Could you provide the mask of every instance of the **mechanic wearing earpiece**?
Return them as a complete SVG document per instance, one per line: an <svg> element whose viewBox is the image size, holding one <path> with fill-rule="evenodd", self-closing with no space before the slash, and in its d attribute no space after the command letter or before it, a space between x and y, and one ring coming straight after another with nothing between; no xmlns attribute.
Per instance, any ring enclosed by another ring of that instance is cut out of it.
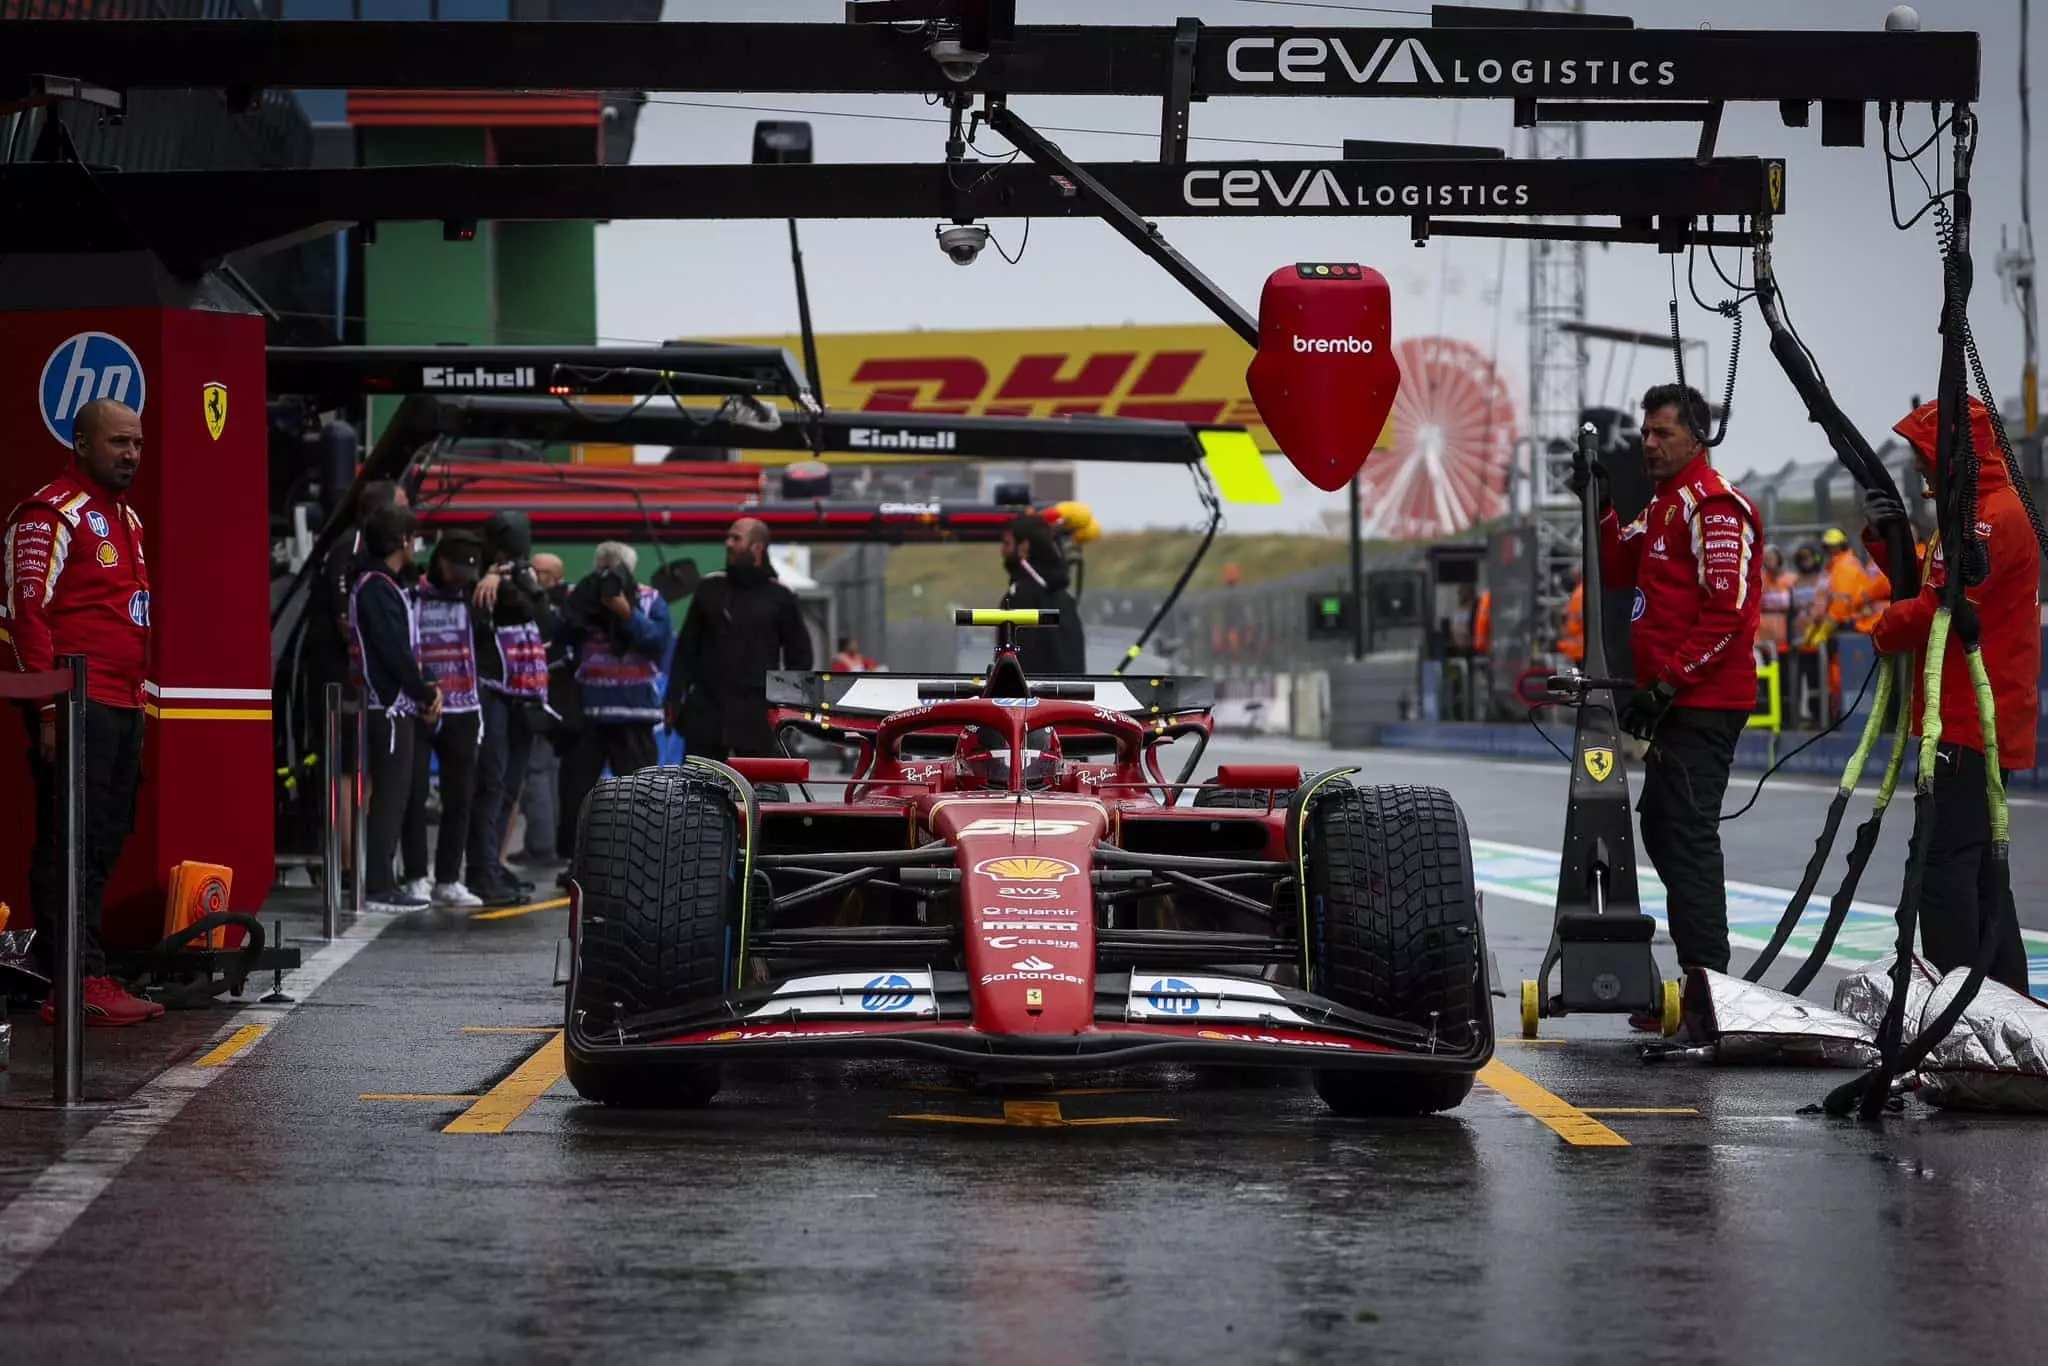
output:
<svg viewBox="0 0 2048 1366"><path fill-rule="evenodd" d="M1695 390L1673 384L1650 388L1642 400L1645 467L1656 488L1642 516L1623 527L1601 486L1601 564L1607 585L1638 590L1630 643L1637 689L1619 711L1622 730L1650 743L1638 812L1643 844L1666 890L1668 922L1681 967L1726 971L1729 960L1724 869L1718 821L1738 739L1757 700L1754 652L1762 604L1761 526L1755 507L1711 466L1704 437L1710 417L1706 402ZM1573 489L1584 497L1587 484L1575 475Z"/></svg>
<svg viewBox="0 0 2048 1366"><path fill-rule="evenodd" d="M1986 934L1998 938L1988 976L2020 992L2029 991L2027 958L2016 918L2001 905L1990 850L1991 833L1984 743L1967 656L1960 640L1951 634L1944 661L1933 795L1933 828L1926 848L1921 903L1921 941L1927 957L1942 973L1972 965ZM2040 668L2039 551L2028 516L2008 475L1984 405L1970 398L1972 440L1978 460L1976 535L1988 558L1988 573L1964 595L1978 610L1981 655L1993 692L2000 769L2005 773L2034 767ZM1925 582L1918 596L1889 605L1871 633L1881 652L1924 651L1947 576L1942 547L1938 542L1928 555ZM1929 401L1893 428L1913 446L1924 479L1933 480L1939 405ZM1880 490L1864 493L1872 555L1886 565L1882 527L1907 518L1905 506ZM1921 733L1925 669L1916 665L1912 733Z"/></svg>

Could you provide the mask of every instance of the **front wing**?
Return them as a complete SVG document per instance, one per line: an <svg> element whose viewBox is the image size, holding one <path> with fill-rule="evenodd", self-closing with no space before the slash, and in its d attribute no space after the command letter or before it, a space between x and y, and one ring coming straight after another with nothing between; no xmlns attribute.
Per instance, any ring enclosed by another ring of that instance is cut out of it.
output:
<svg viewBox="0 0 2048 1366"><path fill-rule="evenodd" d="M974 1028L965 973L918 970L813 974L639 1018L598 1038L570 1020L565 1044L585 1066L707 1063L770 1058L906 1058L988 1070L1087 1071L1141 1064L1206 1063L1357 1070L1475 1072L1492 1056L1490 1018L1438 1034L1401 1021L1350 1009L1313 994L1250 978L1184 973L1113 973L1097 978L1094 1028L1078 1035L994 1034Z"/></svg>

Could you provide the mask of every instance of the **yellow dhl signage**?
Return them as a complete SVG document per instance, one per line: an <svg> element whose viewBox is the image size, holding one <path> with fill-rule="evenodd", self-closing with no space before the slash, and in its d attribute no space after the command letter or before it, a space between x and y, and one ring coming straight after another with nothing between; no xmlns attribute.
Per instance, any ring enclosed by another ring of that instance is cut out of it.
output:
<svg viewBox="0 0 2048 1366"><path fill-rule="evenodd" d="M1196 324L987 331L937 331L820 335L817 339L823 403L834 410L1040 417L1081 414L1245 426L1263 452L1278 451L1245 386L1252 348L1225 326ZM801 340L795 336L718 338L728 342L785 347L801 361ZM1377 446L1390 445L1391 428L1381 433Z"/></svg>

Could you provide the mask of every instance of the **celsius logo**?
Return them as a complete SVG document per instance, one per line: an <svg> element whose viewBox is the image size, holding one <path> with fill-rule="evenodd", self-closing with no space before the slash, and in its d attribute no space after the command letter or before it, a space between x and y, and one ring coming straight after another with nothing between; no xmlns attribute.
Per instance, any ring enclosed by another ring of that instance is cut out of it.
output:
<svg viewBox="0 0 2048 1366"><path fill-rule="evenodd" d="M91 400L112 399L126 404L139 415L143 411L147 385L139 358L125 342L106 332L88 331L70 336L49 355L42 372L39 393L41 414L48 432L67 449L73 444L75 418L79 409Z"/></svg>
<svg viewBox="0 0 2048 1366"><path fill-rule="evenodd" d="M1295 334L1292 338L1293 350L1297 353L1310 353L1327 354L1332 353L1371 354L1375 348L1372 340L1350 337L1328 338L1305 338Z"/></svg>
<svg viewBox="0 0 2048 1366"><path fill-rule="evenodd" d="M1333 80L1354 85L1499 85L1625 89L1670 86L1676 82L1675 62L1668 60L1553 59L1481 59L1470 64L1462 57L1440 64L1417 37L1382 38L1361 63L1340 34L1326 37L1245 37L1232 42L1226 52L1226 72L1233 81L1250 84L1272 83L1319 84Z"/></svg>

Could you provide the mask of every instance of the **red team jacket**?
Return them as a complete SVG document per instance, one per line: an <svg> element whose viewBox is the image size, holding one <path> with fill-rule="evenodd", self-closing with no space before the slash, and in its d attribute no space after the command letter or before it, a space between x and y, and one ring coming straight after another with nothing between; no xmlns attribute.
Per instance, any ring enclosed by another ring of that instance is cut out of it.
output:
<svg viewBox="0 0 2048 1366"><path fill-rule="evenodd" d="M1760 519L1754 507L1701 455L1673 478L1659 483L1643 515L1624 527L1611 508L1601 518L1601 569L1607 587L1636 589L1630 640L1636 684L1645 688L1661 678L1676 686L1675 706L1751 712L1757 703L1757 679L1753 650L1760 621L1762 590Z"/></svg>
<svg viewBox="0 0 2048 1366"><path fill-rule="evenodd" d="M1992 687L2002 769L2026 770L2035 766L2041 639L2039 604L2039 550L2023 505L2011 484L1983 405L1971 398L1973 444L1979 456L1977 535L1989 552L1990 571L1982 584L1966 590L1967 599L1979 607L1981 652ZM1926 581L1919 596L1889 606L1873 629L1873 643L1884 653L1924 650L1946 576L1942 547L1937 543L1928 555ZM1942 739L1982 753L1983 741L1966 654L1953 634L1944 659L1941 705ZM1893 429L1913 443L1924 469L1933 462L1938 407L1929 401ZM1912 716L1914 734L1921 734L1924 671L1916 667ZM1882 543L1865 535L1880 568L1888 568Z"/></svg>
<svg viewBox="0 0 2048 1366"><path fill-rule="evenodd" d="M74 467L23 501L10 515L0 550L0 572L6 591L0 598L0 660L17 672L54 670L56 655L76 653L87 657L89 699L111 707L140 709L150 636L150 598L140 519L126 502L102 490Z"/></svg>

